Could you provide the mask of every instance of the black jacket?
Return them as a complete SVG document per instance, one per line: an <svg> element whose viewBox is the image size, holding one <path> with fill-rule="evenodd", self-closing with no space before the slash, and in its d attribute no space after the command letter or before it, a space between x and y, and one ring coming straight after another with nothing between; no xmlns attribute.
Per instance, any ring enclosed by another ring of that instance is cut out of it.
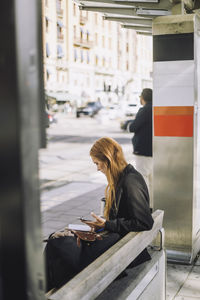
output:
<svg viewBox="0 0 200 300"><path fill-rule="evenodd" d="M141 108L139 110L134 120L130 123L129 127L129 131L135 133L132 139L133 149L134 154L148 156L152 156L152 103L147 103Z"/></svg>
<svg viewBox="0 0 200 300"><path fill-rule="evenodd" d="M119 182L116 189L116 208L114 204L111 209L108 222L107 220L104 228L112 232L116 232L123 236L127 233L131 231L139 232L140 231L150 230L153 225L153 221L150 210L149 205L149 195L147 187L145 182L142 176L132 165L128 164L125 168L120 177Z"/></svg>
<svg viewBox="0 0 200 300"><path fill-rule="evenodd" d="M90 243L82 241L81 247L77 247L77 242L76 237L69 236L53 239L49 239L44 251L46 263L45 262L46 269L47 291L54 287L59 287L69 280L108 249L127 233L131 231L140 231L149 230L152 228L153 222L149 207L149 197L147 187L141 174L136 171L132 165L127 165L122 173L117 186L116 193L116 203L117 209L113 206L110 212L110 220L106 221L105 228L110 231L109 235L105 235L103 239ZM128 267L133 267L151 258L145 248L140 254Z"/></svg>

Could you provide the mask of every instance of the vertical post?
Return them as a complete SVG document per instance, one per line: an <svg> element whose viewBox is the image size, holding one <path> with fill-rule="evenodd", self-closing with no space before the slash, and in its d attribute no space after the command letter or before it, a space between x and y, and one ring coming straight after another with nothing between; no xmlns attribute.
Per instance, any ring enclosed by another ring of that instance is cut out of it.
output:
<svg viewBox="0 0 200 300"><path fill-rule="evenodd" d="M1 41L0 54L0 96L1 100L0 121L0 172L1 176L0 195L0 298L5 300L18 299L40 300L44 298L44 270L42 255L40 218L40 206L38 172L38 150L43 136L42 146L45 146L43 121L44 111L43 82L41 36L41 13L40 2L36 1L3 1L0 13L0 37Z"/></svg>
<svg viewBox="0 0 200 300"><path fill-rule="evenodd" d="M197 79L198 75L197 68L198 56L195 54L197 50L196 44L199 39L197 33L200 27L198 17L194 15L180 15L155 18L153 24L153 48L154 76L153 80L154 92L153 102L154 110L154 204L155 209L159 208L165 211L164 227L166 234L165 244L166 246L168 259L174 261L192 262L200 248L200 221L198 221L200 200L197 196L197 168L197 137L199 134L197 124L197 111L196 109L198 97L197 92Z"/></svg>

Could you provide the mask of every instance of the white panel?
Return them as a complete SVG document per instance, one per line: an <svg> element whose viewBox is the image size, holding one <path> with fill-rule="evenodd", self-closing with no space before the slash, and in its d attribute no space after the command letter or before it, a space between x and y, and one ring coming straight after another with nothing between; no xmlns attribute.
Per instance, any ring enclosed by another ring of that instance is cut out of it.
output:
<svg viewBox="0 0 200 300"><path fill-rule="evenodd" d="M194 61L181 61L181 63L176 61L171 61L169 62L155 62L154 65L154 72L155 88L160 87L164 86L162 85L166 85L169 87L187 86L188 87L194 86Z"/></svg>
<svg viewBox="0 0 200 300"><path fill-rule="evenodd" d="M158 74L177 74L177 75L185 71L186 68L189 72L189 73L193 74L194 70L194 60L184 60L182 61L166 61L154 62L154 72L156 72ZM192 69L191 67L192 65ZM189 70L190 68L190 72Z"/></svg>
<svg viewBox="0 0 200 300"><path fill-rule="evenodd" d="M194 61L176 61L158 62L154 62L153 67L154 84L153 93L153 106L193 106L194 104Z"/></svg>
<svg viewBox="0 0 200 300"><path fill-rule="evenodd" d="M182 87L180 92L180 87L176 87L168 89L168 87L165 87L165 86L158 89L154 89L153 94L153 105L156 106L193 106L194 93L194 89L192 88L189 89L188 87Z"/></svg>
<svg viewBox="0 0 200 300"><path fill-rule="evenodd" d="M153 279L157 274L159 269L158 263L158 261L144 277L141 281L136 287L133 291L127 298L126 300L129 300L138 299L138 298L143 292L152 281Z"/></svg>
<svg viewBox="0 0 200 300"><path fill-rule="evenodd" d="M151 300L166 300L166 260L165 253L162 249L162 255L159 260L158 264L159 264L158 268L158 272L157 274L146 288L145 290L144 288L142 295L141 295L137 298L133 298L130 300Z"/></svg>

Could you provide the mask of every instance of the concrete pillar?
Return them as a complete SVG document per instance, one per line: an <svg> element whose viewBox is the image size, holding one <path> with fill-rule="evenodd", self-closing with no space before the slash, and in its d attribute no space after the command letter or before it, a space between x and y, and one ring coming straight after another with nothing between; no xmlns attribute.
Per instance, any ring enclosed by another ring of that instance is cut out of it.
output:
<svg viewBox="0 0 200 300"><path fill-rule="evenodd" d="M199 81L200 57L200 18L196 15L174 15L156 18L153 23L153 97L154 119L154 135L153 139L154 155L154 209L164 209L165 213L164 221L164 225L166 232L166 242L167 256L169 260L191 263L200 249L200 157L199 149L200 145L199 128L199 121L200 85Z"/></svg>
<svg viewBox="0 0 200 300"><path fill-rule="evenodd" d="M0 199L0 299L7 300L15 299L22 300L45 300L45 288L44 267L42 251L42 237L40 215L40 203L38 169L38 150L41 145L45 145L45 127L45 119L43 85L42 48L41 4L38 0L29 2L25 0L11 1L2 3L0 14L0 38L1 42L0 53L0 96L1 100L0 121Z"/></svg>

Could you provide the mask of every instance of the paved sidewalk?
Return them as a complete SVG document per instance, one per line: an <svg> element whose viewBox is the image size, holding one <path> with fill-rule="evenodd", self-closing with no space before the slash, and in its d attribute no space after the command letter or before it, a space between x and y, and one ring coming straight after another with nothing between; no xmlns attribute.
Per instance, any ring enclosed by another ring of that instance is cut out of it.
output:
<svg viewBox="0 0 200 300"><path fill-rule="evenodd" d="M99 184L92 184L89 182L77 182L75 183L71 183L67 185L53 189L53 190L45 192L43 196L43 200L48 198L48 202L52 202L47 209L42 211L42 219L43 235L45 238L54 231L59 230L65 227L70 223L82 224L77 218L80 217L91 218L90 214L92 211L98 214L100 213L100 198L104 197L104 193L105 185Z"/></svg>

